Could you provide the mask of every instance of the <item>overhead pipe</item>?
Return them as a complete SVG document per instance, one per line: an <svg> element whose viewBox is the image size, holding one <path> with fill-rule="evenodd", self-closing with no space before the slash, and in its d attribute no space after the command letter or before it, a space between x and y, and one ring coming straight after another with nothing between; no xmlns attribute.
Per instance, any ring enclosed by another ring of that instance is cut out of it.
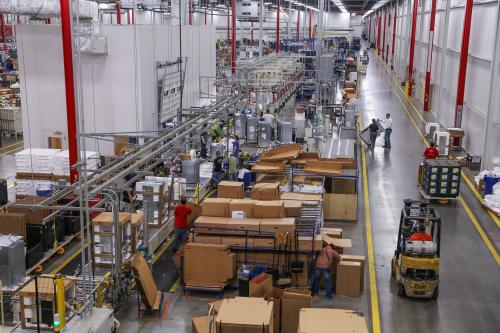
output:
<svg viewBox="0 0 500 333"><path fill-rule="evenodd" d="M296 39L299 40L300 38L300 17L301 13L300 12L300 8L298 8L297 11L297 22ZM291 21L291 18L290 19Z"/></svg>
<svg viewBox="0 0 500 333"><path fill-rule="evenodd" d="M393 28L392 43L392 47L391 66L391 70L395 69L394 68L395 49L396 37L396 28L397 8L397 4L398 2L396 0L395 5L393 23Z"/></svg>
<svg viewBox="0 0 500 333"><path fill-rule="evenodd" d="M408 76L408 80L406 84L406 96L412 96L414 69L414 54L415 50L416 28L417 18L418 4L418 0L414 0L413 4L412 23L411 29L410 50L409 61Z"/></svg>
<svg viewBox="0 0 500 333"><path fill-rule="evenodd" d="M118 0L117 3L116 7L117 23L119 25L121 25L121 11L120 0Z"/></svg>
<svg viewBox="0 0 500 333"><path fill-rule="evenodd" d="M70 0L60 0L61 10L61 25L63 49L64 78L65 82L66 102L67 127L68 135L69 160L70 168L70 182L75 183L78 179L78 173L75 166L78 162L77 131L76 130L76 109L75 86L74 74L73 53L72 15Z"/></svg>
<svg viewBox="0 0 500 333"><path fill-rule="evenodd" d="M460 60L458 78L456 101L455 115L454 126L458 128L462 128L462 118L464 99L464 94L465 88L467 67L470 36L471 24L472 18L473 0L467 0L465 10L463 30L462 37L462 42L460 56ZM459 146L460 142L460 138L456 138L454 144L455 146Z"/></svg>
<svg viewBox="0 0 500 333"><path fill-rule="evenodd" d="M236 0L232 0L232 55L231 70L233 77L236 73Z"/></svg>
<svg viewBox="0 0 500 333"><path fill-rule="evenodd" d="M430 93L431 73L432 65L433 45L435 24L436 8L436 0L431 0L431 7L429 29L428 46L427 55L426 76L424 92L423 111L428 112L429 110L429 97Z"/></svg>
<svg viewBox="0 0 500 333"><path fill-rule="evenodd" d="M280 51L280 0L277 0L277 11L276 30L276 53L279 53ZM234 0L233 1L234 3Z"/></svg>

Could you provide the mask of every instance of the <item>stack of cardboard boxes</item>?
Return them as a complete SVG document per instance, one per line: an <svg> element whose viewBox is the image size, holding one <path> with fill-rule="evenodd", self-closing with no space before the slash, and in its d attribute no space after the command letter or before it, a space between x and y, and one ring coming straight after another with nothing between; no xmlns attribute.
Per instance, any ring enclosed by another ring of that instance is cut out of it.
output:
<svg viewBox="0 0 500 333"><path fill-rule="evenodd" d="M368 329L364 317L358 313L351 310L318 308L305 308L300 310L298 327L296 331L298 333L320 333L329 332L333 333L337 332L341 333L345 332L354 333L368 333Z"/></svg>

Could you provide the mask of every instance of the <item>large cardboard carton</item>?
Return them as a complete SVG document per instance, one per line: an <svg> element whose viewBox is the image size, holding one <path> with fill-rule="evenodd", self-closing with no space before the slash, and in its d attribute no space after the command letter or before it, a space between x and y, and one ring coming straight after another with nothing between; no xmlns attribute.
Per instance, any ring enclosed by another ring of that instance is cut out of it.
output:
<svg viewBox="0 0 500 333"><path fill-rule="evenodd" d="M358 262L361 264L360 281L360 290L362 291L364 288L364 281L365 261L365 256L353 255L348 255L342 254L341 257L343 262L350 261L354 262Z"/></svg>
<svg viewBox="0 0 500 333"><path fill-rule="evenodd" d="M208 316L203 316L199 317L193 317L192 320L192 333L213 333L213 329L212 331L213 325L212 318Z"/></svg>
<svg viewBox="0 0 500 333"><path fill-rule="evenodd" d="M203 201L202 206L202 216L221 217L229 217L229 204L232 199L224 198L208 198Z"/></svg>
<svg viewBox="0 0 500 333"><path fill-rule="evenodd" d="M301 193L291 192L286 192L281 195L281 199L284 200L297 200L302 202L302 206L309 206L316 207L322 200L322 195L320 194Z"/></svg>
<svg viewBox="0 0 500 333"><path fill-rule="evenodd" d="M52 211L49 209L40 209L32 210L29 208L20 207L12 206L8 206L8 213L18 213L26 215L26 224L42 224L44 218L51 214ZM27 196L23 198L16 201L16 203L20 204L33 205L37 205L48 198L36 196Z"/></svg>
<svg viewBox="0 0 500 333"><path fill-rule="evenodd" d="M229 216L231 216L233 211L242 211L245 213L245 217L248 218L252 218L253 216L253 209L255 205L256 201L254 200L246 199L233 199L229 204Z"/></svg>
<svg viewBox="0 0 500 333"><path fill-rule="evenodd" d="M244 197L244 184L241 182L226 181L222 181L218 184L217 191L218 198L222 198L243 199Z"/></svg>
<svg viewBox="0 0 500 333"><path fill-rule="evenodd" d="M223 244L221 240L222 238L221 236L211 235L207 235L200 233L192 234L191 232L189 236L189 241L192 242L196 243L217 244Z"/></svg>
<svg viewBox="0 0 500 333"><path fill-rule="evenodd" d="M261 298L249 297L237 297L233 299L225 299L216 317L216 322L215 324L217 333L273 333L273 303L267 301Z"/></svg>
<svg viewBox="0 0 500 333"><path fill-rule="evenodd" d="M314 241L312 235L310 236L299 236L298 239L298 249L301 251L318 251L322 250L323 238L321 234L317 235L314 235Z"/></svg>
<svg viewBox="0 0 500 333"><path fill-rule="evenodd" d="M281 333L297 333L299 315L300 309L305 308L312 308L312 299L310 291L306 290L296 289L285 289L282 297L281 308Z"/></svg>
<svg viewBox="0 0 500 333"><path fill-rule="evenodd" d="M346 296L352 297L356 297L360 296L361 292L360 284L361 276L361 262L342 261L337 264L336 279L336 294Z"/></svg>
<svg viewBox="0 0 500 333"><path fill-rule="evenodd" d="M284 233L284 234L288 233L291 235L295 230L295 218L276 218L272 219L265 219L261 220L260 225L260 234L280 233Z"/></svg>
<svg viewBox="0 0 500 333"><path fill-rule="evenodd" d="M270 149L262 154L260 157L260 160L265 161L284 161L294 159L298 157L300 153L301 149L301 144L289 144Z"/></svg>
<svg viewBox="0 0 500 333"><path fill-rule="evenodd" d="M285 200L284 203L285 213L285 217L299 217L301 214L302 202L297 200Z"/></svg>
<svg viewBox="0 0 500 333"><path fill-rule="evenodd" d="M0 234L3 235L9 235L9 234L13 235L22 236L26 241L26 215L23 213L4 213L0 215Z"/></svg>
<svg viewBox="0 0 500 333"><path fill-rule="evenodd" d="M258 201L255 205L253 211L253 216L256 218L283 218L285 215L284 202L281 200L275 200L271 201Z"/></svg>
<svg viewBox="0 0 500 333"><path fill-rule="evenodd" d="M279 288L272 288L264 295L264 299L268 301L273 303L273 332L276 333L280 333L281 331L281 303L284 290Z"/></svg>
<svg viewBox="0 0 500 333"><path fill-rule="evenodd" d="M367 325L364 317L358 313L351 310L320 308L305 308L300 310L299 319L299 323L297 333L323 333L327 332L336 333L368 333Z"/></svg>
<svg viewBox="0 0 500 333"><path fill-rule="evenodd" d="M253 243L254 247L259 248L273 248L275 243L274 242L274 238L267 237L265 238L255 238L253 239Z"/></svg>
<svg viewBox="0 0 500 333"><path fill-rule="evenodd" d="M343 168L342 163L338 163L330 161L325 161L321 160L317 161L311 160L307 160L304 168L304 172L321 175L330 176L340 176Z"/></svg>
<svg viewBox="0 0 500 333"><path fill-rule="evenodd" d="M279 183L259 183L261 184L256 184L252 189L251 195L252 199L257 200L279 200L280 196Z"/></svg>
<svg viewBox="0 0 500 333"><path fill-rule="evenodd" d="M264 297L267 293L268 291L272 289L273 285L273 283L272 276L266 273L263 273L259 275L250 280L249 285L249 296L252 297Z"/></svg>
<svg viewBox="0 0 500 333"><path fill-rule="evenodd" d="M214 234L222 234L226 233L227 225L230 219L226 217L219 217L199 216L195 221L193 225L197 233Z"/></svg>
<svg viewBox="0 0 500 333"><path fill-rule="evenodd" d="M231 247L239 247L244 248L245 246L249 248L253 248L253 239L249 237L247 238L243 236L223 236L225 237L221 237L221 243L227 245Z"/></svg>
<svg viewBox="0 0 500 333"><path fill-rule="evenodd" d="M230 219L227 224L227 229L228 227L227 233L232 234L238 234L252 236L258 236L260 229L260 219L252 219L246 218L244 219Z"/></svg>
<svg viewBox="0 0 500 333"><path fill-rule="evenodd" d="M323 234L332 238L342 238L342 229L340 228L321 228L320 231L321 234L323 235Z"/></svg>
<svg viewBox="0 0 500 333"><path fill-rule="evenodd" d="M338 253L342 254L344 253L344 249L348 248L352 248L352 241L353 240L345 238L347 239L334 238L329 236L325 234L322 234L323 240L323 242L329 244L333 245L333 247Z"/></svg>
<svg viewBox="0 0 500 333"><path fill-rule="evenodd" d="M345 194L329 193L325 193L323 197L324 201L323 200L324 218L327 220L333 220L356 221L357 219L357 194Z"/></svg>
<svg viewBox="0 0 500 333"><path fill-rule="evenodd" d="M197 285L210 286L219 286L234 278L236 271L236 255L230 252L227 245L206 244L198 243L187 243L184 247L184 279L187 285L195 281Z"/></svg>
<svg viewBox="0 0 500 333"><path fill-rule="evenodd" d="M133 257L131 263L132 270L135 282L141 297L141 301L147 306L151 308L155 305L155 301L158 293L158 290L154 279L150 269L146 261L141 253L136 253Z"/></svg>

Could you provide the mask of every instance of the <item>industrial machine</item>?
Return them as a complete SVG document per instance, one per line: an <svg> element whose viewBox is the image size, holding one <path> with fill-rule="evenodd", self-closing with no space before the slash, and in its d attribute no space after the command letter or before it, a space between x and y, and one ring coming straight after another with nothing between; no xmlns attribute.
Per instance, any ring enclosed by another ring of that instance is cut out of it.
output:
<svg viewBox="0 0 500 333"><path fill-rule="evenodd" d="M398 235L397 246L391 264L391 273L398 285L398 294L401 296L408 296L422 298L430 298L437 299L438 295L439 279L440 251L440 236L441 220L437 212L434 208L428 207L428 202L405 199L404 206L401 214Z"/></svg>

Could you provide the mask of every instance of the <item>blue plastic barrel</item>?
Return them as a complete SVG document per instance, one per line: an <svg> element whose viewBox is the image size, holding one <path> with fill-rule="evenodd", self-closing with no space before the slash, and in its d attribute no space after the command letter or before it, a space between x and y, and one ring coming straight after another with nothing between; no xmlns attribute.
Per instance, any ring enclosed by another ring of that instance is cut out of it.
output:
<svg viewBox="0 0 500 333"><path fill-rule="evenodd" d="M36 191L36 195L42 197L48 197L52 196L53 191L51 190L53 189L37 189Z"/></svg>
<svg viewBox="0 0 500 333"><path fill-rule="evenodd" d="M250 280L259 275L268 271L269 270L265 267L256 266L258 267L254 267L254 269L250 272L249 276Z"/></svg>
<svg viewBox="0 0 500 333"><path fill-rule="evenodd" d="M494 177L484 176L483 181L484 179L484 194L487 195L493 194L493 187L496 183L500 182L500 177Z"/></svg>

